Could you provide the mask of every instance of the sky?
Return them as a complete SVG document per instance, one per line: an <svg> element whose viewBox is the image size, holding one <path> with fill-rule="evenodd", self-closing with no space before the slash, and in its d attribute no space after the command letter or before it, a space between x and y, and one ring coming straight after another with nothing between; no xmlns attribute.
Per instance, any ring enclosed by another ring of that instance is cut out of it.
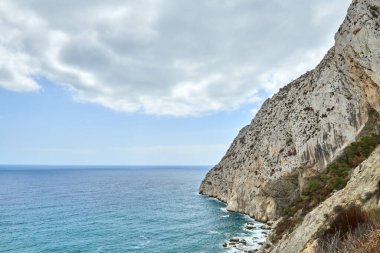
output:
<svg viewBox="0 0 380 253"><path fill-rule="evenodd" d="M351 1L347 0L143 0L64 0L0 0L0 110L0 164L14 164L169 165L214 165L221 159L239 130L250 122L263 102L279 89L305 72L314 68L334 42L334 35L342 22Z"/></svg>

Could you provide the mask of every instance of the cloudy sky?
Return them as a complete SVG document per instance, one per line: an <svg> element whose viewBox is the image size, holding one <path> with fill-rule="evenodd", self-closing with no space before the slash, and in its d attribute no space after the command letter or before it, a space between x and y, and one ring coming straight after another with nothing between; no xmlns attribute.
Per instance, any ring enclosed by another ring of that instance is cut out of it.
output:
<svg viewBox="0 0 380 253"><path fill-rule="evenodd" d="M263 101L288 82L314 67L333 44L333 37L344 17L351 1L347 0L157 0L81 0L0 0L0 164L215 164L221 157L240 128L249 122Z"/></svg>

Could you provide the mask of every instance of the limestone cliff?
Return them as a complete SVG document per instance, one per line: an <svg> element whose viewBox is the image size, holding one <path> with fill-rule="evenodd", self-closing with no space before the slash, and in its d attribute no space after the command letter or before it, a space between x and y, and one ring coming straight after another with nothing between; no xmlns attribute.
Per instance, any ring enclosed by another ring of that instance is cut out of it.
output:
<svg viewBox="0 0 380 253"><path fill-rule="evenodd" d="M317 236L318 232L327 227L329 223L329 218L333 216L337 207L344 208L350 205L354 204L362 206L366 209L378 208L380 204L379 200L380 196L380 146L371 154L371 156L354 170L352 177L345 188L335 193L328 199L322 203L312 211L306 215L302 223L294 231L284 238L272 249L266 250L273 253L280 253L311 252L315 252L313 246L317 244L312 242L319 236Z"/></svg>
<svg viewBox="0 0 380 253"><path fill-rule="evenodd" d="M369 120L371 112L378 116L380 109L380 0L354 0L349 8L347 16L335 36L335 44L317 67L286 86L263 104L260 110L250 124L242 129L220 162L207 175L200 187L200 193L215 197L226 202L228 210L246 213L264 221L277 219L283 211L298 195L302 191L305 180L326 167L339 153L342 148L356 139Z"/></svg>

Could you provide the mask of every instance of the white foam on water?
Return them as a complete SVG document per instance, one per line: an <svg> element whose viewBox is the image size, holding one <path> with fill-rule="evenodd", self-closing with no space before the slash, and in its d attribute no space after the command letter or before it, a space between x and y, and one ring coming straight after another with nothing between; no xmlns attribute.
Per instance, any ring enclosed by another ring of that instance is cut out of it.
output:
<svg viewBox="0 0 380 253"><path fill-rule="evenodd" d="M248 215L245 214L244 217L246 220L252 223L260 223L258 222L254 219Z"/></svg>
<svg viewBox="0 0 380 253"><path fill-rule="evenodd" d="M262 245L267 240L268 234L266 234L271 232L267 229L260 228L267 225L265 223L259 222L254 219L248 215L243 215L246 222L241 229L242 233L237 234L233 235L224 233L225 236L230 238L235 237L246 241L246 245L242 244L237 244L233 246L228 246L227 248L223 248L223 252L234 253L241 253L245 251L259 249ZM226 207L221 207L220 210L226 215L221 215L221 217L226 218L230 216L228 211ZM248 224L255 226L253 229L245 229ZM207 232L210 234L215 234L220 232L211 230ZM209 198L217 202L225 203L217 199L211 197ZM263 232L266 231L266 233Z"/></svg>
<svg viewBox="0 0 380 253"><path fill-rule="evenodd" d="M230 253L240 253L248 250L252 250L259 249L261 245L259 245L253 238L252 240L252 236L244 236L238 238L246 240L247 244L246 245L240 244L239 244L235 246L231 246L227 248L227 252Z"/></svg>
<svg viewBox="0 0 380 253"><path fill-rule="evenodd" d="M210 199L217 202L225 204L226 203L216 198L212 197L207 197Z"/></svg>
<svg viewBox="0 0 380 253"><path fill-rule="evenodd" d="M237 244L233 246L229 246L224 250L228 253L241 253L245 251L258 249L264 244L267 239L268 235L267 233L270 233L270 230L260 228L263 226L268 226L262 222L258 222L248 216L246 216L248 222L242 227L242 231L246 232L242 234L235 234L234 237L236 237L242 240L246 240L246 245L242 244ZM247 224L255 226L254 227L253 229L246 229Z"/></svg>

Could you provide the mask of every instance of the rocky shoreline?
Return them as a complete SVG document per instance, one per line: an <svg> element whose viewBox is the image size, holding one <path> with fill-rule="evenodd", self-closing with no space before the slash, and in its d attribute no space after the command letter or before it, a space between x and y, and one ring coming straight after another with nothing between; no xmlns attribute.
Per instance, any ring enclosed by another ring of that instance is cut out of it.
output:
<svg viewBox="0 0 380 253"><path fill-rule="evenodd" d="M225 207L219 208L224 212L228 218L229 214L237 214L242 215L246 217L247 221L241 228L242 233L234 235L229 239L224 242L221 246L222 250L231 253L250 253L259 252L262 246L266 244L272 232L272 228L276 224L270 221L266 222L258 220L246 214L229 210ZM207 196L200 194L202 196L212 200L226 205L226 203L219 199L214 197ZM243 234L243 232L248 232L248 234Z"/></svg>
<svg viewBox="0 0 380 253"><path fill-rule="evenodd" d="M269 224L265 224L257 221L251 218L254 221L249 222L244 225L243 230L251 232L251 235L241 236L236 236L231 238L227 241L223 243L223 248L228 249L232 252L236 252L253 253L258 251L262 245L264 245L267 239L271 232L271 227Z"/></svg>

